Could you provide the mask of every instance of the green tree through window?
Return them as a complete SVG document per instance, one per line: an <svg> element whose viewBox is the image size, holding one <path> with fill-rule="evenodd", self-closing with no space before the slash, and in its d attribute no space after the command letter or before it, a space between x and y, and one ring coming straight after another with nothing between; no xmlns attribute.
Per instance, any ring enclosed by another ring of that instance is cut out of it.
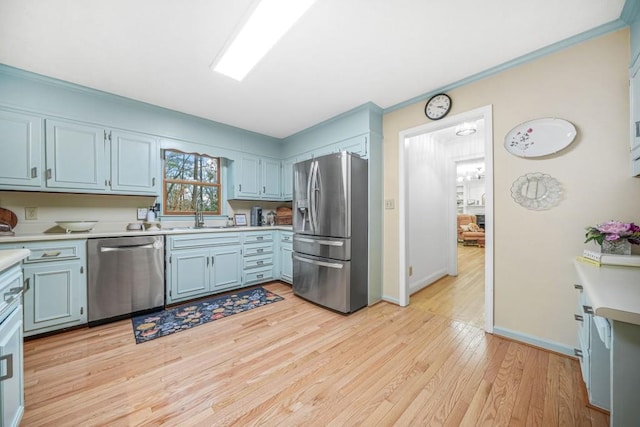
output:
<svg viewBox="0 0 640 427"><path fill-rule="evenodd" d="M164 213L170 215L181 215L194 214L197 210L207 214L220 214L220 185L220 159L194 153L184 153L177 150L164 150Z"/></svg>

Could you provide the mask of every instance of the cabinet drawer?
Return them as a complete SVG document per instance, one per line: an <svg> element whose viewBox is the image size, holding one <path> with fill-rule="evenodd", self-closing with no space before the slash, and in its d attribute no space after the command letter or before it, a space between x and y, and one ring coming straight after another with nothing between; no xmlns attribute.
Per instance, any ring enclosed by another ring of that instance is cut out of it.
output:
<svg viewBox="0 0 640 427"><path fill-rule="evenodd" d="M265 244L253 244L244 246L244 257L248 257L256 255L268 254L273 253L273 243L267 243Z"/></svg>
<svg viewBox="0 0 640 427"><path fill-rule="evenodd" d="M244 258L244 268L249 269L259 267L273 265L273 254L266 254L264 255L257 255L252 257Z"/></svg>
<svg viewBox="0 0 640 427"><path fill-rule="evenodd" d="M273 269L270 265L269 267L258 268L245 271L245 284L249 284L265 282L273 279Z"/></svg>
<svg viewBox="0 0 640 427"><path fill-rule="evenodd" d="M83 254L82 247L87 244L85 240L77 241L64 241L28 244L23 247L30 249L31 253L24 261L25 264L75 259L80 259L82 252Z"/></svg>
<svg viewBox="0 0 640 427"><path fill-rule="evenodd" d="M244 242L247 243L272 242L273 240L273 232L250 232L245 234L244 238Z"/></svg>
<svg viewBox="0 0 640 427"><path fill-rule="evenodd" d="M223 234L219 233L211 234L194 234L173 236L169 236L167 246L171 249L181 249L205 247L232 245L241 245L241 235L237 233L229 233Z"/></svg>

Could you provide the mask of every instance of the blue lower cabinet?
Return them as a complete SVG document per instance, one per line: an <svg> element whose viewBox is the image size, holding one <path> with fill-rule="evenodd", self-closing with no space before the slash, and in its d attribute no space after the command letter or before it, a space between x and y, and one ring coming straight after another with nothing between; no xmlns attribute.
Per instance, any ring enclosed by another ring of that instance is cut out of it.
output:
<svg viewBox="0 0 640 427"><path fill-rule="evenodd" d="M212 258L211 281L212 289L215 291L226 290L240 287L242 284L242 251L240 246L220 248L213 250Z"/></svg>
<svg viewBox="0 0 640 427"><path fill-rule="evenodd" d="M242 286L242 254L241 235L237 233L213 233L209 234L199 234L168 236L167 241L166 265L167 270L166 279L166 303L170 304L204 296L218 292L235 289Z"/></svg>

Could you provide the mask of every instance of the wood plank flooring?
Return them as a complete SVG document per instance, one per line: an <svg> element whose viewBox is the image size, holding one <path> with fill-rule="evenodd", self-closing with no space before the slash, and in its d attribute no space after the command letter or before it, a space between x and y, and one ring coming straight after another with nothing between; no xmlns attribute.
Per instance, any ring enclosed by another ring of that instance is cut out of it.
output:
<svg viewBox="0 0 640 427"><path fill-rule="evenodd" d="M124 426L147 425L198 426L260 425L277 426L411 426L420 425L471 426L607 426L609 417L586 406L578 361L490 335L474 325L429 312L424 291L413 296L411 306L403 308L383 302L346 316L328 311L294 296L289 285L274 283L264 286L286 300L206 324L136 346L130 320L88 329L83 329L25 342L25 388L26 410L21 426Z"/></svg>
<svg viewBox="0 0 640 427"><path fill-rule="evenodd" d="M475 246L465 246L458 244L458 276L447 276L413 294L410 300L410 304L420 304L422 308L436 314L475 325L480 328L484 328L484 298L485 294L484 289L485 284L484 277L484 259L485 248L479 248Z"/></svg>

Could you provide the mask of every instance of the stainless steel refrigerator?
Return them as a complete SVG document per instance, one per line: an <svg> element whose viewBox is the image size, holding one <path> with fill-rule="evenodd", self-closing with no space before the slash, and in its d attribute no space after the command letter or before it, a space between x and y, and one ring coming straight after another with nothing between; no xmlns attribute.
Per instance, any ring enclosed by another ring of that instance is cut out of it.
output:
<svg viewBox="0 0 640 427"><path fill-rule="evenodd" d="M368 305L368 162L346 151L323 156L295 164L294 170L293 221L294 236L293 243L293 294L338 312L349 313Z"/></svg>

